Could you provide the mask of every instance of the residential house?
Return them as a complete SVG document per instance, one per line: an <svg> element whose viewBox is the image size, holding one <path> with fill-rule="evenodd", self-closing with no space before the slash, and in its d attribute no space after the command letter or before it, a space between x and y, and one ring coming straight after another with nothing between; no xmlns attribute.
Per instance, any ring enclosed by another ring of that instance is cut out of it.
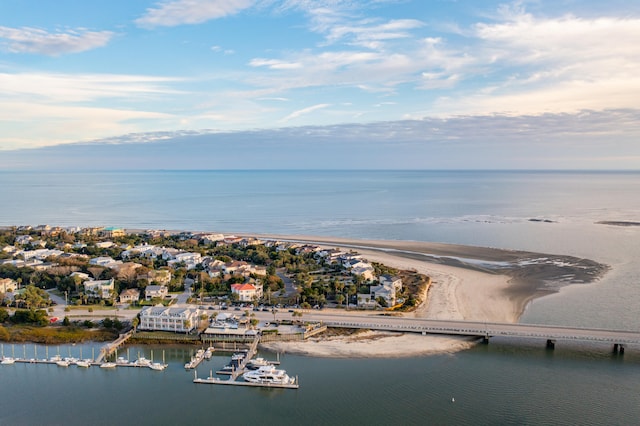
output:
<svg viewBox="0 0 640 426"><path fill-rule="evenodd" d="M0 293L6 293L10 292L12 293L16 291L18 287L18 283L14 280L9 278L2 278L4 279L0 279Z"/></svg>
<svg viewBox="0 0 640 426"><path fill-rule="evenodd" d="M115 289L114 286L114 278L107 280L90 280L83 282L85 294L91 297L102 299L110 299L112 296Z"/></svg>
<svg viewBox="0 0 640 426"><path fill-rule="evenodd" d="M116 246L116 244L110 241L105 241L101 242L96 242L95 245L97 248L106 249Z"/></svg>
<svg viewBox="0 0 640 426"><path fill-rule="evenodd" d="M235 284L231 285L231 289L232 293L238 295L238 300L242 302L249 302L260 299L262 297L263 293L262 287L259 285L255 285L246 283L244 284Z"/></svg>
<svg viewBox="0 0 640 426"><path fill-rule="evenodd" d="M149 301L154 298L158 298L162 299L168 295L168 288L163 285L150 285L145 288L145 300Z"/></svg>
<svg viewBox="0 0 640 426"><path fill-rule="evenodd" d="M388 275L383 275L379 277L380 284L377 286L370 286L370 294L372 299L377 301L380 297L384 299L387 307L395 306L397 302L396 294L402 290L402 279Z"/></svg>
<svg viewBox="0 0 640 426"><path fill-rule="evenodd" d="M140 294L138 290L136 289L124 289L120 294L119 299L121 303L131 303L138 302L139 300Z"/></svg>
<svg viewBox="0 0 640 426"><path fill-rule="evenodd" d="M174 255L173 259L167 262L168 265L172 267L179 263L184 263L187 270L193 269L202 262L202 258L200 253L186 252L181 252Z"/></svg>
<svg viewBox="0 0 640 426"><path fill-rule="evenodd" d="M20 235L15 237L15 244L25 245L26 244L30 243L33 239L30 235Z"/></svg>
<svg viewBox="0 0 640 426"><path fill-rule="evenodd" d="M124 229L119 228L115 227L109 227L102 229L99 234L103 237L110 238L115 238L125 236L126 233L125 233Z"/></svg>
<svg viewBox="0 0 640 426"><path fill-rule="evenodd" d="M123 262L118 260L118 261L108 256L103 256L99 257L93 258L89 260L89 264L94 265L103 266L109 268L117 269L119 266L123 264Z"/></svg>
<svg viewBox="0 0 640 426"><path fill-rule="evenodd" d="M199 310L192 308L180 308L162 307L158 306L156 307L146 307L140 313L140 323L138 328L142 330L163 331L168 331L188 333L197 327L199 320Z"/></svg>

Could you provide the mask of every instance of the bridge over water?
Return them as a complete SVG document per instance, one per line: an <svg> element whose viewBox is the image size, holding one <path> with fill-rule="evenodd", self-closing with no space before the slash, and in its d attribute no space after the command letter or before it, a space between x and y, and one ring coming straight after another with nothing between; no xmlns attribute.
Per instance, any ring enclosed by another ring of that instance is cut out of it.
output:
<svg viewBox="0 0 640 426"><path fill-rule="evenodd" d="M546 340L547 347L553 348L557 340L602 343L608 343L613 345L614 351L623 353L625 345L640 345L640 332L635 331L599 329L561 326L482 322L447 320L433 320L386 316L368 317L343 315L312 315L307 316L321 321L329 327L369 329L374 330L450 335L473 336L484 339L487 343L491 337L524 338Z"/></svg>

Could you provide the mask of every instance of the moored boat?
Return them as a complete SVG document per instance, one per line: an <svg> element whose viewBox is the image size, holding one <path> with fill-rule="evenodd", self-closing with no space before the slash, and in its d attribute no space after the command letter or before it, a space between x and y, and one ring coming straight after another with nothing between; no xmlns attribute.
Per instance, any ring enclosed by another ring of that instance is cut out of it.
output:
<svg viewBox="0 0 640 426"><path fill-rule="evenodd" d="M157 362L154 362L148 365L149 368L157 371L161 371L165 369L167 366L167 364L165 364Z"/></svg>
<svg viewBox="0 0 640 426"><path fill-rule="evenodd" d="M15 363L15 359L11 357L3 357L1 361L0 360L0 364L5 365L10 365Z"/></svg>
<svg viewBox="0 0 640 426"><path fill-rule="evenodd" d="M270 384L276 384L289 385L295 383L295 379L287 375L285 370L277 369L272 365L265 366L262 366L255 370L244 373L242 377L246 381L251 383Z"/></svg>
<svg viewBox="0 0 640 426"><path fill-rule="evenodd" d="M89 360L79 360L75 362L78 367L89 368L91 365L91 361Z"/></svg>
<svg viewBox="0 0 640 426"><path fill-rule="evenodd" d="M70 363L69 361L65 359L61 359L61 360L56 361L56 365L60 366L61 367L67 367L71 364Z"/></svg>
<svg viewBox="0 0 640 426"><path fill-rule="evenodd" d="M106 368L111 369L109 368L114 368L118 365L114 362L105 362L101 364L100 363L100 368Z"/></svg>

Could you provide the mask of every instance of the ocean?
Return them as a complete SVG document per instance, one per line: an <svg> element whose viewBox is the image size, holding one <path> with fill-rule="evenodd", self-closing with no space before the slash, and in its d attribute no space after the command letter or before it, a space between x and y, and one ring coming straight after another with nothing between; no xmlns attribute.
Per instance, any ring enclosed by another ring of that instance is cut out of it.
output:
<svg viewBox="0 0 640 426"><path fill-rule="evenodd" d="M372 239L431 241L570 255L592 259L613 266L600 282L563 288L559 293L531 302L520 322L639 330L640 227L606 225L603 221L640 222L640 172L501 171L133 171L43 172L0 172L0 225L115 226L140 229L176 229L251 234L300 234ZM111 424L246 423L313 424L629 424L640 418L640 348L629 348L623 358L611 355L609 347L559 343L551 353L535 342L508 343L495 339L489 345L454 354L402 359L312 359L287 355L283 367L300 376L301 390L291 392L195 386L181 366L184 356L176 355L171 367L159 375L149 372L60 371L52 366L13 365L0 367L0 424ZM96 159L98 169L106 168Z"/></svg>

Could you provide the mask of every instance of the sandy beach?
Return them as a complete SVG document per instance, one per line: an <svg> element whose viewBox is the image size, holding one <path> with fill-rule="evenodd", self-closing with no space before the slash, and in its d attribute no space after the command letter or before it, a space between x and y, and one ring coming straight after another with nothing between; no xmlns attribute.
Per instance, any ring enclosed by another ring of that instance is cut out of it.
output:
<svg viewBox="0 0 640 426"><path fill-rule="evenodd" d="M300 236L264 236L264 238L307 242L357 251L371 262L377 262L399 269L413 270L431 277L432 281L425 302L414 311L402 315L433 319L451 319L494 322L517 322L530 300L557 291L563 285L592 282L598 279L608 270L607 266L589 260L570 257L490 248L416 242L384 241L368 241ZM466 349L475 344L473 340L464 338L367 331L347 336L320 337L301 342L282 342L263 345L265 349L313 356L334 357L386 357L415 356L440 353L449 353ZM360 315L371 315L361 311Z"/></svg>

